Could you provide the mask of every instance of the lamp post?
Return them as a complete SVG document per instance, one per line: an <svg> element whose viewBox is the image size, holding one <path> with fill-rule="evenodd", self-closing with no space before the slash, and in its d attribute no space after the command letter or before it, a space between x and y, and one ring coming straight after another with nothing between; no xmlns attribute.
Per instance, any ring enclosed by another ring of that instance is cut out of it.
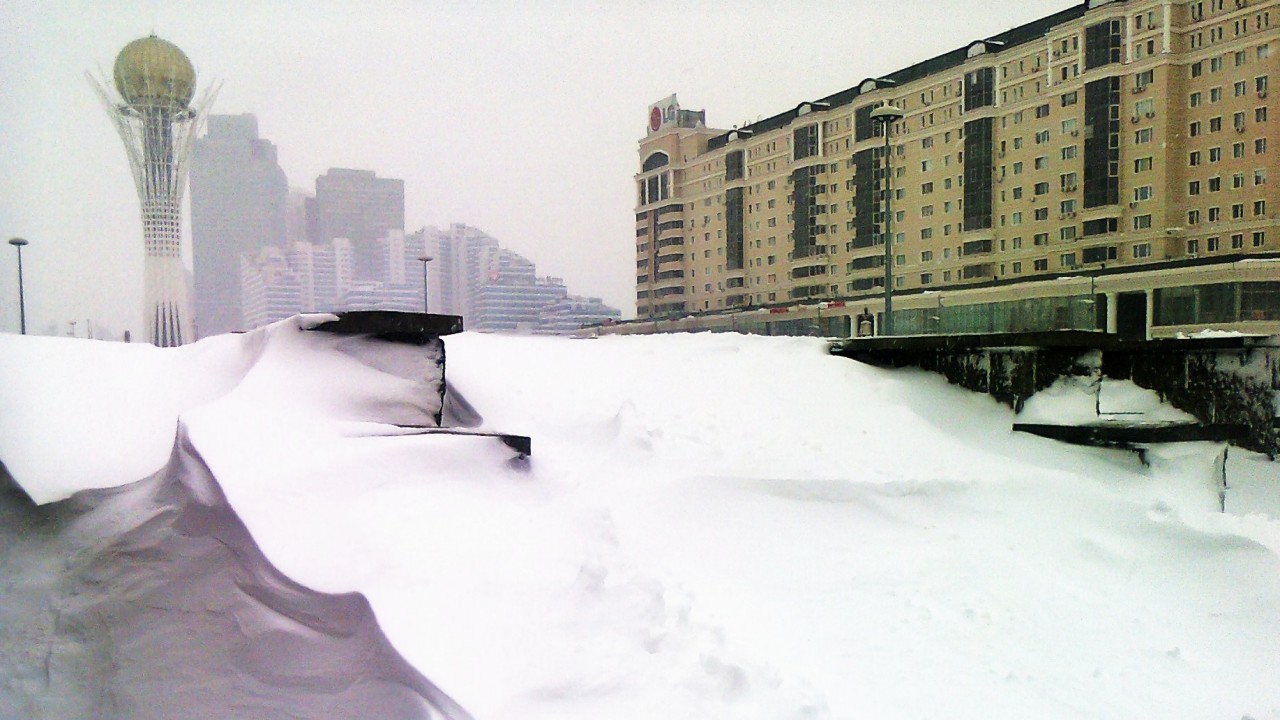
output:
<svg viewBox="0 0 1280 720"><path fill-rule="evenodd" d="M894 335L894 328L892 310L893 275L892 268L892 184L890 138L890 128L892 123L901 119L905 114L898 108L887 103L872 110L870 114L872 120L881 126L884 137L884 170L885 174L883 238L884 244L884 318L882 326L882 335Z"/></svg>
<svg viewBox="0 0 1280 720"><path fill-rule="evenodd" d="M7 241L17 249L19 292L20 318L20 326L21 334L26 335L25 302L22 257L22 247L28 244L28 241L22 238L15 237Z"/></svg>
<svg viewBox="0 0 1280 720"><path fill-rule="evenodd" d="M422 263L423 269L423 296L424 314L429 313L428 304L428 285L427 264L434 259L432 256L424 255L418 257L418 260Z"/></svg>

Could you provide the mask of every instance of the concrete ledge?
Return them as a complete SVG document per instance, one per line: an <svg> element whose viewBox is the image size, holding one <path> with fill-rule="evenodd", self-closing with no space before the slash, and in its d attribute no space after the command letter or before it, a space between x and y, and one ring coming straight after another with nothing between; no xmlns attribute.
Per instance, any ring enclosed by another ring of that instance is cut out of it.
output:
<svg viewBox="0 0 1280 720"><path fill-rule="evenodd" d="M430 339L463 332L463 321L460 316L386 311L351 311L336 313L339 319L315 325L309 330L342 334L359 334L372 335L388 341L416 344L423 344Z"/></svg>
<svg viewBox="0 0 1280 720"><path fill-rule="evenodd" d="M1187 423L1148 425L1101 423L1082 425L1059 425L1024 423L1014 423L1013 430L1074 444L1107 447L1131 447L1138 444L1205 441L1237 441L1248 436L1248 429L1245 425L1231 424L1204 425L1197 423Z"/></svg>

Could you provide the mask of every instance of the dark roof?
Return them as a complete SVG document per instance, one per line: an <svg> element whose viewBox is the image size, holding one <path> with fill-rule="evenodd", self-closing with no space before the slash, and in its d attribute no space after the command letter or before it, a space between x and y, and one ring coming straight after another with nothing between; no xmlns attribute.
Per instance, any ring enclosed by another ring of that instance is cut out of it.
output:
<svg viewBox="0 0 1280 720"><path fill-rule="evenodd" d="M977 42L988 43L988 52L998 53L1023 44L1041 39L1054 27L1083 16L1088 8L1088 0L1071 7ZM900 86L931 75L962 65L968 58L969 48L976 43L972 42L964 46L883 76ZM798 107L788 111L742 127L758 134L785 127L798 117ZM860 94L860 84L813 102L827 103L833 108L851 104ZM725 146L728 142L728 132L710 139L707 150L714 150Z"/></svg>

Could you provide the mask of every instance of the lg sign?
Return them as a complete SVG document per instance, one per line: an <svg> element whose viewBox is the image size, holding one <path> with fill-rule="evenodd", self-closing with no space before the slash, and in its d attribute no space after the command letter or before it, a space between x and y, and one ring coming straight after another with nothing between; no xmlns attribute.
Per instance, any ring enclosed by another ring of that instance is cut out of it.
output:
<svg viewBox="0 0 1280 720"><path fill-rule="evenodd" d="M651 105L649 110L648 127L650 133L656 132L677 123L680 111L675 93L667 98Z"/></svg>

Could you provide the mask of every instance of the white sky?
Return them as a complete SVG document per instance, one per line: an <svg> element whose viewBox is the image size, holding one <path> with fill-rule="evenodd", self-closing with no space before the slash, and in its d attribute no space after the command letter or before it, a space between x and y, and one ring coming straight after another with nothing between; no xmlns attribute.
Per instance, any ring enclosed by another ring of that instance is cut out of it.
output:
<svg viewBox="0 0 1280 720"><path fill-rule="evenodd" d="M406 180L406 228L462 222L477 226L537 263L540 274L563 276L572 293L601 296L628 315L634 312L633 176L648 105L676 91L684 109L706 109L710 126L723 127L771 115L1070 6L1070 0L950 0L734 2L402 2L41 2L18 0L0 4L0 236L23 236L32 242L24 251L29 332L65 333L72 318L118 333L140 327L142 244L137 201L120 141L84 77L85 71L109 70L120 47L153 31L182 48L196 65L199 85L222 81L213 113L255 113L262 136L275 143L291 186L313 189L315 177L331 167L363 168ZM0 331L18 330L16 253L0 245Z"/></svg>

